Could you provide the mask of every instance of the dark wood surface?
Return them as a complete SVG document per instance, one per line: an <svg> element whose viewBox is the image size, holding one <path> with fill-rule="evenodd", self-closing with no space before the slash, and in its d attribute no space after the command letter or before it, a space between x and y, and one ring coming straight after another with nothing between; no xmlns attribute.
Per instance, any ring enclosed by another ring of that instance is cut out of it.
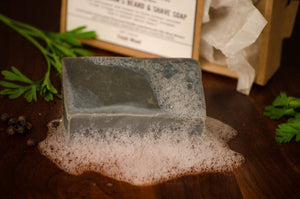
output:
<svg viewBox="0 0 300 199"><path fill-rule="evenodd" d="M232 172L203 174L183 177L153 186L145 187L139 187L114 180L93 172L86 173L80 176L72 176L59 169L45 157L41 155L35 146L30 147L25 144L30 137L37 142L45 139L48 121L61 117L61 100L56 98L53 102L46 102L40 99L36 102L28 104L23 98L15 100L10 100L5 96L0 96L0 113L5 112L12 116L24 115L29 118L33 125L31 132L21 136L9 136L4 132L5 124L0 125L0 198L106 198L199 198L284 198L295 199L300 198L300 143L293 142L286 144L275 143L275 128L281 121L273 121L263 116L264 107L270 104L281 91L285 91L288 95L300 97L299 20L299 14L292 38L284 42L281 67L267 85L263 87L254 85L250 95L246 96L235 91L236 80L208 73L203 72L203 82L206 98L208 115L229 124L239 131L239 136L230 142L230 148L245 155L246 163L241 167ZM44 59L37 49L16 33L0 23L0 70L8 69L12 66L16 66L24 73L36 80L40 79L46 69ZM49 31L59 31L60 0L26 0L0 1L0 12L10 17ZM117 56L113 53L89 48L99 56ZM54 77L55 86L60 87L60 79Z"/></svg>

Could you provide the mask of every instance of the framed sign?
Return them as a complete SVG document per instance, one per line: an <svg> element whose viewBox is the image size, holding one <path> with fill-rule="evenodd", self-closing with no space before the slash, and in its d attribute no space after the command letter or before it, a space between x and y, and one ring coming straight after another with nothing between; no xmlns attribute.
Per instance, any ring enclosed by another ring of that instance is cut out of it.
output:
<svg viewBox="0 0 300 199"><path fill-rule="evenodd" d="M83 43L99 48L134 57L178 57L193 58L199 60L199 54L200 36L203 4L203 0L189 0L185 1L181 0L62 0L61 31L69 30L81 26L86 26L88 30L94 30L97 34L97 38L92 40L83 40Z"/></svg>

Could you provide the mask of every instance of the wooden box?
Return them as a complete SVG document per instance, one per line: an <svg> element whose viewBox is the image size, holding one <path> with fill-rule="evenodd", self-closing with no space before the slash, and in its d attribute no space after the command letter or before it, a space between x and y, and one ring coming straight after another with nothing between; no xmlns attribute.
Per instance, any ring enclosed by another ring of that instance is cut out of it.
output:
<svg viewBox="0 0 300 199"><path fill-rule="evenodd" d="M292 32L299 4L299 1L291 1L287 7L287 1L281 0L259 0L256 4L256 6L260 12L261 12L268 22L262 33L262 39L259 57L259 62L257 68L256 74L255 83L259 85L265 85L272 76L278 69L280 65L281 57L281 52L283 39L290 37ZM200 58L201 66L203 70L227 76L237 78L236 72L228 69L227 67L211 63L205 60ZM201 43L200 46L201 49Z"/></svg>
<svg viewBox="0 0 300 199"><path fill-rule="evenodd" d="M256 74L255 83L259 85L265 85L275 72L276 72L280 65L282 44L283 39L291 36L299 4L299 1L291 0L288 6L287 4L287 0L258 0L256 4L255 4L259 11L261 12L268 22L262 33L262 38L258 64ZM200 63L202 70L234 78L238 78L236 72L228 69L227 66L224 66L211 63L204 59L199 57L199 48L201 48L200 40L201 32L201 24L203 9L203 0L197 0L197 9L194 34L194 43L192 57L200 61ZM130 56L141 57L159 57L156 55L143 52L122 46L120 46L98 40L83 40L83 42L89 45L103 49L119 53ZM62 0L61 19L61 30L62 32L66 30L66 18L67 0Z"/></svg>

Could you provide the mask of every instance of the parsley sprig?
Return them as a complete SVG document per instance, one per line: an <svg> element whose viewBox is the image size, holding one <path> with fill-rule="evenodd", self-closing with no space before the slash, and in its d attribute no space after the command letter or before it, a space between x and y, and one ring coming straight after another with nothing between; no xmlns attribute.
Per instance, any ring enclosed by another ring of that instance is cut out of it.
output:
<svg viewBox="0 0 300 199"><path fill-rule="evenodd" d="M20 72L17 68L11 66L11 71L3 70L1 72L5 79L13 82L4 81L0 81L1 86L6 88L0 92L0 94L9 96L9 98L14 99L19 97L24 94L25 97L28 102L37 101L37 91L47 101L52 100L54 95L60 97L61 97L57 89L52 84L50 77L51 68L54 67L59 75L61 75L61 61L63 57L91 56L92 54L88 51L81 48L81 43L77 40L78 38L87 39L96 37L96 33L93 31L83 31L86 27L83 26L63 33L46 32L27 24L9 18L1 14L0 15L0 21L2 22L17 32L32 43L36 47L38 48L45 58L47 65L47 71L44 76L40 81L33 81Z"/></svg>
<svg viewBox="0 0 300 199"><path fill-rule="evenodd" d="M298 108L300 108L300 98L292 97L286 95L286 93L282 92L273 102L271 106L266 106L265 109L264 115L269 117L269 118L278 120L285 116L288 116L292 118L288 119L286 123L280 124L279 124L277 129L276 130L276 135L275 140L280 143L285 143L290 142L295 136L295 141L298 142L300 141L300 112L297 111Z"/></svg>

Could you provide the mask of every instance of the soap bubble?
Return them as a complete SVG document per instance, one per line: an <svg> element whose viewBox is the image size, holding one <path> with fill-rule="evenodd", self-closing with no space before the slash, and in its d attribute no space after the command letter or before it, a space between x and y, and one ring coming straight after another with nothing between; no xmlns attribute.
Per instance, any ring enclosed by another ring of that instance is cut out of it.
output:
<svg viewBox="0 0 300 199"><path fill-rule="evenodd" d="M101 134L91 129L90 136L86 136L80 133L76 134L70 139L67 137L61 120L56 120L48 124L49 131L45 140L39 143L38 148L41 153L52 161L61 169L68 173L75 175L79 175L87 171L93 171L109 177L136 185L151 185L176 178L186 175L199 174L205 172L228 172L240 166L244 161L244 157L240 154L230 149L226 142L236 136L237 132L231 127L213 118L207 117L205 131L192 137L186 132L188 125L183 125L179 128L183 133L174 135L171 130L165 130L159 137L155 136L159 130L156 125L151 128L152 133L148 132L142 136L136 133L131 133L129 128L118 129L114 128L108 128ZM60 123L59 127L56 122ZM51 124L56 123L56 125Z"/></svg>

